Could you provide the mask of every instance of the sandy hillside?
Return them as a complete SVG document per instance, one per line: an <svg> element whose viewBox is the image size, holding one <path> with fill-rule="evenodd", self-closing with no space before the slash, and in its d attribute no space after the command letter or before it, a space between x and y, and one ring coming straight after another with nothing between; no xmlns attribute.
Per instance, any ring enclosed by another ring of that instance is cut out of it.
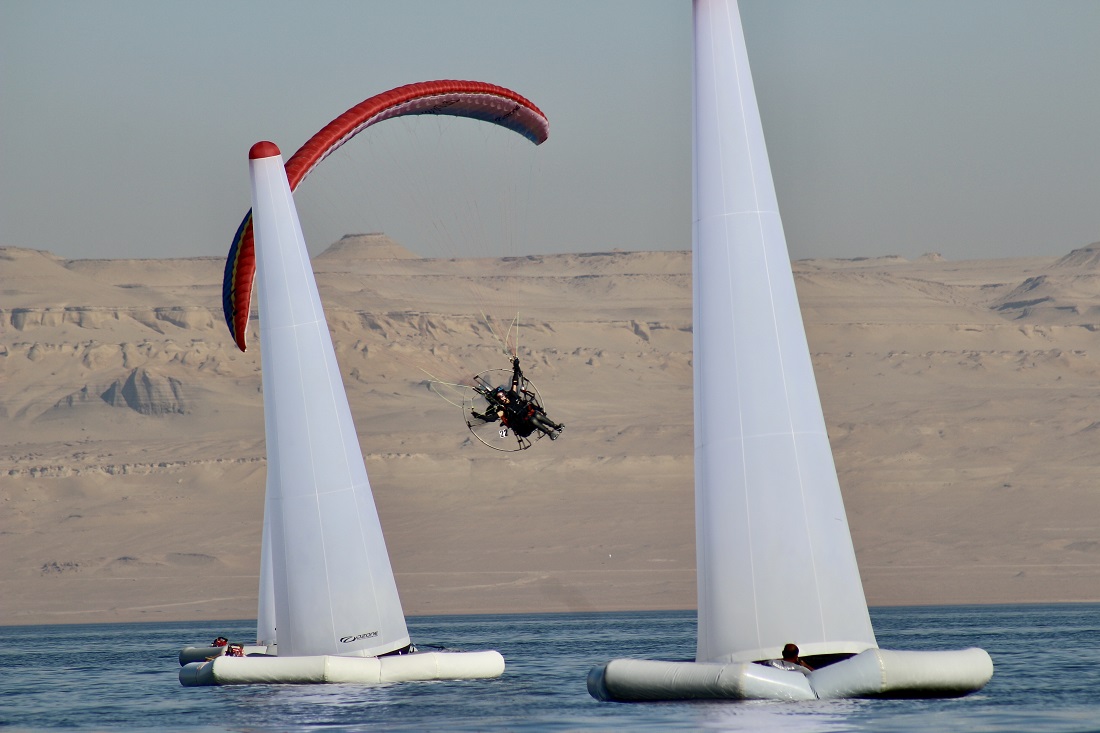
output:
<svg viewBox="0 0 1100 733"><path fill-rule="evenodd" d="M419 259L381 235L341 239L314 262L407 614L694 608L690 253L618 252L461 261ZM948 262L936 257L796 262L796 279L867 598L872 605L1100 600L1100 489L1092 478L1100 458L1100 245L1045 259ZM4 438L0 464L0 624L254 617L265 462L258 343L242 354L232 345L221 313L222 259L71 261L28 249L0 248L0 417ZM564 439L517 454L496 453L470 439L459 410L428 389L432 379L460 381L482 370L509 366L477 313L508 303L519 303L523 362L554 418L567 424Z"/></svg>

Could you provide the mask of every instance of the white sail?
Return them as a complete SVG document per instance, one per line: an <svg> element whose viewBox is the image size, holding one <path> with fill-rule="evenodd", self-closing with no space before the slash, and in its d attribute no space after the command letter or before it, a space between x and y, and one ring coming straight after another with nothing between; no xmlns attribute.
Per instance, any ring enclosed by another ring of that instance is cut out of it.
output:
<svg viewBox="0 0 1100 733"><path fill-rule="evenodd" d="M268 648L276 644L275 602L271 550L271 531L269 525L271 510L267 508L267 504L273 493L269 474L267 484L265 488L265 500L264 521L261 542L261 559L258 595L257 624L257 644Z"/></svg>
<svg viewBox="0 0 1100 733"><path fill-rule="evenodd" d="M270 494L265 502L265 530L269 530L279 657L316 655L375 656L409 645L409 637L360 448L279 149L271 143L259 143L250 152L260 325L262 373Z"/></svg>
<svg viewBox="0 0 1100 733"><path fill-rule="evenodd" d="M736 0L695 0L693 277L694 290L695 485L698 583L698 662L736 662L778 657L784 643L796 643L804 656L858 652L877 646L860 580L802 322L763 135Z"/></svg>

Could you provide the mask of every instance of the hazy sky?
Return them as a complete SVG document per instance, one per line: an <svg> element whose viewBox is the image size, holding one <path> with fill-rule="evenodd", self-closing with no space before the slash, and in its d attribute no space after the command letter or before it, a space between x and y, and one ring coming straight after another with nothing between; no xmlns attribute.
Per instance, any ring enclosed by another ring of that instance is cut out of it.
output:
<svg viewBox="0 0 1100 733"><path fill-rule="evenodd" d="M511 87L536 103L551 120L551 139L537 151L537 187L523 247L532 252L690 248L691 4L689 0L285 0L1 0L0 5L0 245L42 249L73 258L223 255L249 201L246 151L257 140L272 139L288 155L332 117L367 97L400 84L438 78L478 79ZM741 0L749 53L791 257L916 256L932 250L954 259L1061 254L1100 239L1100 6L1098 0ZM364 223L337 206L307 230L314 252ZM400 220L417 214L391 209L386 231L400 234Z"/></svg>

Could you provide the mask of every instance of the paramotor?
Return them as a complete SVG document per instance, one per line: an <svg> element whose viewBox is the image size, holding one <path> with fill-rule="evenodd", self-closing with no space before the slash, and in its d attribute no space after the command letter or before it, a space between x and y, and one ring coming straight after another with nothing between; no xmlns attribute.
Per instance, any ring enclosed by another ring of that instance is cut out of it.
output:
<svg viewBox="0 0 1100 733"><path fill-rule="evenodd" d="M545 437L556 441L565 426L551 420L544 409L537 389L523 374L518 358L513 357L511 373L501 369L488 370L475 376L472 387L466 393L462 407L467 426L478 441L491 448L502 451L515 451L530 448L534 440Z"/></svg>

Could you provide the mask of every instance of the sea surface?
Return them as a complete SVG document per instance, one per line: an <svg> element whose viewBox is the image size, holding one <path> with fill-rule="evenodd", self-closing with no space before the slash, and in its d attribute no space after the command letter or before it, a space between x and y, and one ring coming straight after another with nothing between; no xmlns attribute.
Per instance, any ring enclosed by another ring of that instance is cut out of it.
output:
<svg viewBox="0 0 1100 733"><path fill-rule="evenodd" d="M694 657L695 612L658 612L410 617L409 629L416 644L471 650L493 648L503 653L508 667L501 679L485 681L410 682L371 687L346 685L201 687L185 688L178 683L178 650L184 646L209 644L217 634L244 641L255 638L254 621L0 627L0 728L13 731L67 728L98 730L146 729L200 731L601 731L921 731L1100 731L1100 604L895 608L871 609L879 645L891 649L937 650L980 646L992 654L995 676L985 689L966 698L941 700L850 700L789 703L769 702L611 703L595 701L585 689L589 668L616 657L680 660Z"/></svg>

